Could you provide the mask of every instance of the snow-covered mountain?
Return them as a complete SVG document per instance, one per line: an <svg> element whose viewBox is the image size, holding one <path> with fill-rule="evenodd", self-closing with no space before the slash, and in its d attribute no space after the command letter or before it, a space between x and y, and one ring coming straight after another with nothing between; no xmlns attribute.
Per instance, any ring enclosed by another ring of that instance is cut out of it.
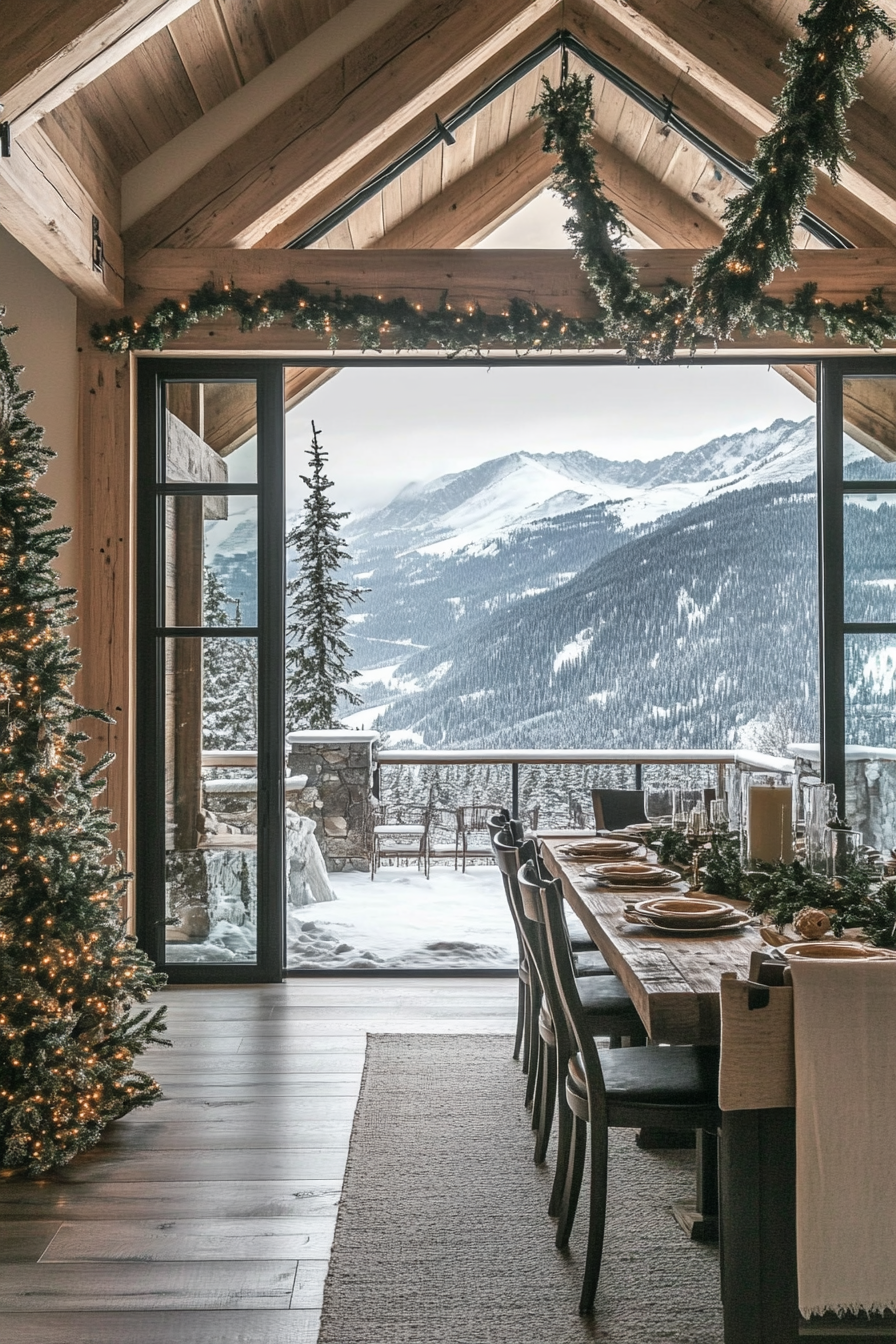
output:
<svg viewBox="0 0 896 1344"><path fill-rule="evenodd" d="M717 493L771 483L803 480L815 471L815 422L812 416L799 423L780 419L766 428L717 438L688 452L679 452L654 460L612 461L584 451L542 454L517 452L423 484L410 484L385 508L358 518L349 526L349 542L357 559L364 551L387 548L443 558L463 552L473 554L534 524L601 505L625 529L645 524L690 507Z"/></svg>

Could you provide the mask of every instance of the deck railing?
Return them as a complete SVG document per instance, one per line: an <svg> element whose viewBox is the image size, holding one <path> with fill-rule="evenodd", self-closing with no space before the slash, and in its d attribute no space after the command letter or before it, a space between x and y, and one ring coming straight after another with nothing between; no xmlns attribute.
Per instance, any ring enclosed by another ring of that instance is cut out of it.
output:
<svg viewBox="0 0 896 1344"><path fill-rule="evenodd" d="M751 751L671 749L392 749L386 748L378 751L373 783L373 792L380 797L380 771L384 765L509 765L511 773L511 808L514 816L520 815L519 770L521 765L541 765L628 766L634 768L634 788L643 787L643 766L716 766L719 794L724 792L724 768L734 763L746 769L771 773L790 774L794 766L791 759Z"/></svg>

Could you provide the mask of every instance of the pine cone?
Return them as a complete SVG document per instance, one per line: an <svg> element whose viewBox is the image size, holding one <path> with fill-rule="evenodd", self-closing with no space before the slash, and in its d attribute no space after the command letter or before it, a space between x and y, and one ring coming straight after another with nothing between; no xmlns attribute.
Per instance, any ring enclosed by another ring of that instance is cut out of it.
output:
<svg viewBox="0 0 896 1344"><path fill-rule="evenodd" d="M809 940L820 939L831 930L831 921L827 914L822 910L807 906L802 908L794 917L792 922L794 931L802 937Z"/></svg>

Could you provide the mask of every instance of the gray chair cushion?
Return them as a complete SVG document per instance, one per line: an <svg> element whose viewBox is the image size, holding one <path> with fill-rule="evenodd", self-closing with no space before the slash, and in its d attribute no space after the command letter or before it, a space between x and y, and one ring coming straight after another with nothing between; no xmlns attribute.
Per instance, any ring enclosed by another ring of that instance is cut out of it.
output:
<svg viewBox="0 0 896 1344"><path fill-rule="evenodd" d="M717 1104L718 1090L719 1052L717 1047L672 1046L659 1048L640 1047L598 1051L604 1078L608 1102L642 1103L654 1105L713 1106ZM569 1078L572 1085L582 1096L586 1095L584 1071L581 1056L577 1054L569 1062Z"/></svg>
<svg viewBox="0 0 896 1344"><path fill-rule="evenodd" d="M586 977L599 976L604 977L612 975L611 970L600 952L593 950L574 953L574 964L577 977Z"/></svg>

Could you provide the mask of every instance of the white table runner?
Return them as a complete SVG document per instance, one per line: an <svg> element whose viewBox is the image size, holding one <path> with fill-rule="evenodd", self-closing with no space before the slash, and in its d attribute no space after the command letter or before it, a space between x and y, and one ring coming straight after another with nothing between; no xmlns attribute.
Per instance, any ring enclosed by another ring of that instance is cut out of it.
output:
<svg viewBox="0 0 896 1344"><path fill-rule="evenodd" d="M797 1237L799 1303L801 1314L896 1311L896 960L792 963L796 1073Z"/></svg>

